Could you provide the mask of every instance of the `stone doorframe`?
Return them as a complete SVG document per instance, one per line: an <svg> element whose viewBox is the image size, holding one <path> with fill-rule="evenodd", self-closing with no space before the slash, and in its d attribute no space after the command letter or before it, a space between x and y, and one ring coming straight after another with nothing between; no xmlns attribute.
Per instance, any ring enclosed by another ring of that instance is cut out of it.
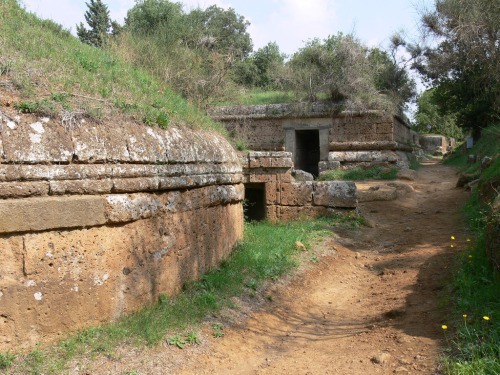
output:
<svg viewBox="0 0 500 375"><path fill-rule="evenodd" d="M293 153L292 159L295 164L296 150L296 130L319 130L319 135L320 161L328 161L329 147L329 132L332 127L332 118L297 118L295 119L288 119L284 120L283 127L286 133L285 138L285 151Z"/></svg>

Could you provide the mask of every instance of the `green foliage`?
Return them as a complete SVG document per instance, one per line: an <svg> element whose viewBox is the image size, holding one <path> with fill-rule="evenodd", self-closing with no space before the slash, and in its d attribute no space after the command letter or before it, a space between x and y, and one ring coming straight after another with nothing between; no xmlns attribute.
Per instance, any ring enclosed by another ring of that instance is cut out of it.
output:
<svg viewBox="0 0 500 375"><path fill-rule="evenodd" d="M246 30L248 23L243 17L235 13L233 9L226 10L213 6L203 10L197 9L185 14L180 3L174 3L164 0L145 0L139 2L128 12L125 29L113 45L115 51L133 63L146 69L169 84L174 90L195 103L200 107L204 107L223 98L232 96L235 74L232 68L238 66L235 70L245 74L244 58L248 55L252 48L250 37Z"/></svg>
<svg viewBox="0 0 500 375"><path fill-rule="evenodd" d="M281 53L279 47L276 42L270 42L266 45L255 52L252 56L253 62L257 68L258 72L258 78L254 85L260 87L268 87L272 86L272 72L282 67L284 63L286 56L285 54Z"/></svg>
<svg viewBox="0 0 500 375"><path fill-rule="evenodd" d="M292 90L299 96L307 93L307 100L314 101L322 97L335 102L344 102L345 110L356 111L363 111L373 109L381 109L396 112L413 95L413 84L403 69L398 68L381 52L377 50L369 56L369 49L364 45L353 35L344 35L340 33L324 40L314 39L310 41L296 53L281 71L276 73L275 83L281 87ZM379 94L391 91L391 96Z"/></svg>
<svg viewBox="0 0 500 375"><path fill-rule="evenodd" d="M128 11L125 20L125 28L130 31L143 37L149 36L153 36L159 41L158 45L163 44L163 48L169 48L173 46L180 37L184 34L185 24L183 21L183 12L181 3L174 3L162 0L143 0L136 2L135 6Z"/></svg>
<svg viewBox="0 0 500 375"><path fill-rule="evenodd" d="M369 169L355 168L347 170L338 169L334 170L327 171L317 178L318 181L345 180L353 180L360 181L369 179L378 180L393 180L397 178L397 168L391 168L373 167Z"/></svg>
<svg viewBox="0 0 500 375"><path fill-rule="evenodd" d="M486 219L488 212L488 207L480 203L477 192L475 192L463 210L467 220L471 234L475 239L464 253L459 258L460 266L454 275L452 287L454 302L453 328L455 332L453 340L448 340L450 350L444 362L446 374L496 374L500 372L500 298L500 281L495 275L488 260L485 249Z"/></svg>
<svg viewBox="0 0 500 375"><path fill-rule="evenodd" d="M267 45L261 48L250 57L236 63L232 69L232 79L237 83L249 87L260 87L268 90L273 88L274 84L274 77L279 70L283 68L284 62L286 55L280 52L279 47L275 42L269 42Z"/></svg>
<svg viewBox="0 0 500 375"><path fill-rule="evenodd" d="M21 113L33 113L43 115L53 115L55 112L55 106L49 99L43 99L39 101L22 101L14 105L17 110Z"/></svg>
<svg viewBox="0 0 500 375"><path fill-rule="evenodd" d="M456 116L450 114L446 115L440 114L439 107L434 96L435 89L431 89L423 92L417 99L418 108L415 117L415 125L414 129L421 134L437 134L455 138L457 141L461 141L464 137L463 130L456 124Z"/></svg>
<svg viewBox="0 0 500 375"><path fill-rule="evenodd" d="M105 44L111 25L111 21L109 15L109 11L106 5L100 0L90 0L90 4L86 3L88 9L85 13L85 19L90 28L88 31L83 24L77 25L77 35L82 42L97 47L101 47Z"/></svg>
<svg viewBox="0 0 500 375"><path fill-rule="evenodd" d="M47 20L41 20L34 15L25 11L13 0L5 0L0 3L0 22L2 30L0 45L2 52L0 59L1 66L5 66L2 74L7 76L24 97L18 108L24 112L55 114L65 111L103 119L116 118L119 113L135 120L147 119L149 124L165 126L172 123L215 128L222 132L222 127L212 121L200 110L171 90L169 78L150 69L145 65L140 66L131 64L132 56L126 48L118 49L116 45L120 39L127 37L125 31L116 39L110 38L108 45L111 49L95 48L82 43L59 25ZM137 45L143 45L148 43L139 43L139 39L133 39ZM52 93L50 99L44 99L48 92Z"/></svg>
<svg viewBox="0 0 500 375"><path fill-rule="evenodd" d="M4 353L0 353L0 369L8 369L13 363L16 357L15 355L10 353L10 351L8 351Z"/></svg>
<svg viewBox="0 0 500 375"><path fill-rule="evenodd" d="M476 139L479 134L480 129L498 122L500 117L500 50L498 46L498 37L500 33L500 8L497 1L485 0L440 0L435 2L435 8L423 14L421 21L424 34L431 43L418 45L405 42L401 37L392 38L395 47L404 46L412 57L412 65L435 87L434 100L443 114L452 114L456 116L457 124L464 129L472 130Z"/></svg>
<svg viewBox="0 0 500 375"><path fill-rule="evenodd" d="M194 332L196 331L192 331L186 335L186 340L189 344L193 345L197 344L197 345L201 344L198 333Z"/></svg>
<svg viewBox="0 0 500 375"><path fill-rule="evenodd" d="M168 344L171 345L177 346L178 348L183 349L186 343L186 339L185 341L181 336L182 335L177 334L168 338Z"/></svg>
<svg viewBox="0 0 500 375"><path fill-rule="evenodd" d="M463 215L468 227L469 246L459 257L459 266L455 272L450 287L453 301L453 313L451 326L454 332L451 337L447 338L449 349L444 362L446 374L496 374L500 372L500 280L493 270L486 254L486 242L487 218L490 213L490 205L485 203L476 188L463 209ZM500 155L500 127L494 126L483 130L483 137L473 146L472 153L481 152L485 155ZM456 153L449 162L472 174L480 171L481 167L479 163L471 165L466 163L467 155ZM500 162L496 162L481 173L481 181L486 182L500 178Z"/></svg>
<svg viewBox="0 0 500 375"><path fill-rule="evenodd" d="M251 90L246 90L242 92L238 95L234 95L230 100L222 101L224 102L214 103L217 105L239 105L243 104L246 105L265 104L288 103L292 103L295 99L294 93L290 91L276 91L264 90L260 88L255 88Z"/></svg>
<svg viewBox="0 0 500 375"><path fill-rule="evenodd" d="M199 44L205 44L206 48L214 49L223 54L229 55L238 60L240 60L249 55L253 48L251 38L246 28L251 24L242 16L237 14L231 7L227 11L213 4L204 10L200 9L196 9L190 12L187 16L188 22L199 38L195 41Z"/></svg>
<svg viewBox="0 0 500 375"><path fill-rule="evenodd" d="M379 49L380 48L372 48L368 55L368 60L373 70L375 87L381 93L387 95L399 106L406 109L407 104L416 96L416 86L415 81L411 79L406 68L398 65L395 60L391 58L387 52Z"/></svg>
<svg viewBox="0 0 500 375"><path fill-rule="evenodd" d="M468 159L469 155L476 155L479 153L486 156L494 157L500 154L500 125L492 126L482 130L483 136L473 146L473 148L464 153L458 151L460 147L457 147L457 151L452 154L444 163L452 165L459 167L462 170L467 173L475 174L479 172L481 167L481 160L471 164L468 163ZM484 173L494 173L494 168L490 168ZM488 172L490 170L493 172Z"/></svg>

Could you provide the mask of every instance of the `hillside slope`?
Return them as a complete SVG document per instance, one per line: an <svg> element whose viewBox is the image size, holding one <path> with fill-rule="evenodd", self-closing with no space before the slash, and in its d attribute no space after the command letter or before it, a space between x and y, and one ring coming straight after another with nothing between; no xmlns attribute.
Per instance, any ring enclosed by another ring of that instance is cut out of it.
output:
<svg viewBox="0 0 500 375"><path fill-rule="evenodd" d="M76 117L87 117L101 121L130 121L139 122L152 126L166 127L174 124L178 126L200 126L206 128L215 128L223 132L222 128L207 117L204 113L175 93L163 82L145 71L131 65L105 49L95 48L82 43L59 25L49 20L42 20L32 14L27 12L14 0L1 0L0 5L0 95L0 109L8 112L14 110L21 112L43 115L58 116L62 119L72 119Z"/></svg>

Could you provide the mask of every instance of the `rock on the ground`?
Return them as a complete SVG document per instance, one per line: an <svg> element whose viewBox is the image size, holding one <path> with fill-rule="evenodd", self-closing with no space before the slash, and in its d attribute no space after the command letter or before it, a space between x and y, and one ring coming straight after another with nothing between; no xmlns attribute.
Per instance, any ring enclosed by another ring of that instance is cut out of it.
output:
<svg viewBox="0 0 500 375"><path fill-rule="evenodd" d="M398 192L396 188L385 185L379 185L371 187L367 190L358 190L358 198L359 202L384 201L388 201L396 199L398 196Z"/></svg>
<svg viewBox="0 0 500 375"><path fill-rule="evenodd" d="M302 170L294 170L293 175L297 180L304 181L314 181L314 177L312 174Z"/></svg>
<svg viewBox="0 0 500 375"><path fill-rule="evenodd" d="M398 171L397 177L402 180L406 180L413 181L417 179L417 172L414 170L408 169L405 169Z"/></svg>
<svg viewBox="0 0 500 375"><path fill-rule="evenodd" d="M379 353L371 358L371 361L376 364L384 364L388 362L390 360L391 356L390 354L386 353Z"/></svg>

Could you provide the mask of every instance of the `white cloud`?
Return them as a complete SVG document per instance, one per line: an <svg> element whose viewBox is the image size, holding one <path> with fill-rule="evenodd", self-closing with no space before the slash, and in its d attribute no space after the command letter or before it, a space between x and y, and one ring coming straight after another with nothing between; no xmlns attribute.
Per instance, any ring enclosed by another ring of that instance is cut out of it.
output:
<svg viewBox="0 0 500 375"><path fill-rule="evenodd" d="M266 17L259 22L252 23L249 29L254 42L255 49L259 48L265 45L270 41L276 41L282 51L289 54L294 52L303 45L303 42L315 37L324 38L334 33L335 15L335 2L331 0L273 0L272 12Z"/></svg>

